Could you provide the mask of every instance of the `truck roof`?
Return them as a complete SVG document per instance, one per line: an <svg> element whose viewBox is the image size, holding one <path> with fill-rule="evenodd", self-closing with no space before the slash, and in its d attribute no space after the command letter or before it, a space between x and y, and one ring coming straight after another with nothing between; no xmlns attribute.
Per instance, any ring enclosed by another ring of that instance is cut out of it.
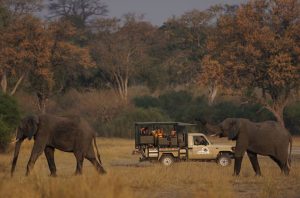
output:
<svg viewBox="0 0 300 198"><path fill-rule="evenodd" d="M196 124L189 123L177 122L136 122L135 125L157 125L155 124L160 125L170 125L185 126L196 126Z"/></svg>
<svg viewBox="0 0 300 198"><path fill-rule="evenodd" d="M207 136L203 133L199 133L193 132L192 133L188 133L188 135L201 135L206 137Z"/></svg>

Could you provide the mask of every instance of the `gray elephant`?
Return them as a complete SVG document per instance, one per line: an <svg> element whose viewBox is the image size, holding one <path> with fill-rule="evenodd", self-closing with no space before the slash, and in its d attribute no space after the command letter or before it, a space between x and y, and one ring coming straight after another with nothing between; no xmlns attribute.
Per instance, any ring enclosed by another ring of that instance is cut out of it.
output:
<svg viewBox="0 0 300 198"><path fill-rule="evenodd" d="M82 174L82 167L84 158L88 159L100 174L106 173L102 165L98 149L96 143L95 134L87 122L77 116L69 117L62 117L46 114L38 116L26 116L21 122L17 130L16 143L13 161L11 171L11 176L13 176L21 145L26 138L30 140L34 137L34 143L29 161L28 160L26 175L29 175L38 157L44 152L48 163L51 174L51 176L56 176L56 168L54 160L54 154L55 148L65 152L73 152L77 162L76 170L75 174ZM93 142L96 149L97 154L97 158L96 160L93 144Z"/></svg>
<svg viewBox="0 0 300 198"><path fill-rule="evenodd" d="M256 122L252 122L247 119L237 118L227 118L217 126L209 124L205 122L204 124L209 133L214 133L220 137L227 137L231 140L236 140L234 172L234 175L239 175L241 169L241 165L243 157L246 151L256 175L261 175L260 167L257 158L257 154L261 155L268 156L279 166L281 170L284 174L288 175L290 170L292 142L292 138L289 132L285 128L281 127L278 123L274 121Z"/></svg>

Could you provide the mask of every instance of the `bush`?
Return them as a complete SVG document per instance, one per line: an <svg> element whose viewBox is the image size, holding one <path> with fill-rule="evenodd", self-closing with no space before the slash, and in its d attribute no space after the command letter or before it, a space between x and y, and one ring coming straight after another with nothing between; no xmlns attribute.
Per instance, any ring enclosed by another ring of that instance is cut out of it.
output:
<svg viewBox="0 0 300 198"><path fill-rule="evenodd" d="M284 114L284 118L286 127L288 128L292 135L293 134L300 135L300 102L298 102L296 103L291 105L286 108Z"/></svg>
<svg viewBox="0 0 300 198"><path fill-rule="evenodd" d="M147 109L148 108L156 108L160 106L160 102L157 98L150 96L140 96L142 97L137 97L133 99L134 104L138 107Z"/></svg>
<svg viewBox="0 0 300 198"><path fill-rule="evenodd" d="M133 138L134 136L134 123L136 122L151 121L168 121L171 119L161 111L159 109L153 108L144 109L140 108L135 108L133 109L128 109L123 112L110 122L107 122L99 123L97 127L96 127L99 135L101 136L110 137L118 137Z"/></svg>
<svg viewBox="0 0 300 198"><path fill-rule="evenodd" d="M193 98L192 94L186 91L171 91L161 95L157 98L151 96L147 96L137 97L133 99L133 101L136 107L143 108L157 108L164 112L167 115L173 120L178 120L183 121L185 120L182 120L183 113L186 112L187 108L191 105L193 105Z"/></svg>
<svg viewBox="0 0 300 198"><path fill-rule="evenodd" d="M203 118L211 122L218 123L229 117L233 117L246 118L255 121L274 120L274 116L269 111L265 110L259 104L253 104L239 105L231 101L224 101L211 106L208 105L207 98L203 96L194 98L192 94L186 91L180 91L178 92L172 91L161 95L157 98L149 96L138 97L134 99L134 103L137 107L144 108L154 107L158 108L171 118L174 121L190 122L194 122L196 118Z"/></svg>
<svg viewBox="0 0 300 198"><path fill-rule="evenodd" d="M20 120L20 115L16 101L10 97L6 95L2 94L0 94L0 150L3 151L6 149L12 137L14 130L18 124Z"/></svg>

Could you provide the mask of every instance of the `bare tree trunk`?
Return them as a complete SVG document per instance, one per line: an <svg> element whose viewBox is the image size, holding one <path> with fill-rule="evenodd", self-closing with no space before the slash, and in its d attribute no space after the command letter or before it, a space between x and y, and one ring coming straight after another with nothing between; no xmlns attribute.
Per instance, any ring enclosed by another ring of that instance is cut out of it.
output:
<svg viewBox="0 0 300 198"><path fill-rule="evenodd" d="M116 82L116 86L117 86L115 90L116 90L122 101L123 101L127 104L128 100L127 102L128 92L128 79L126 78L127 79L122 79L122 76L117 74L114 74L114 75Z"/></svg>
<svg viewBox="0 0 300 198"><path fill-rule="evenodd" d="M209 96L208 100L210 101L208 101L210 106L213 105L213 104L218 92L218 87L214 86L210 86L212 87L209 87Z"/></svg>
<svg viewBox="0 0 300 198"><path fill-rule="evenodd" d="M285 127L284 119L283 117L283 113L285 108L288 103L288 99L285 100L281 102L274 102L274 104L272 105L265 103L264 102L264 107L270 111L275 117L278 123L283 127Z"/></svg>
<svg viewBox="0 0 300 198"><path fill-rule="evenodd" d="M273 107L269 108L271 107L267 108L272 112L275 117L277 121L281 126L285 128L285 125L283 115L284 107L274 108L275 107L271 108Z"/></svg>
<svg viewBox="0 0 300 198"><path fill-rule="evenodd" d="M48 98L46 95L40 92L37 93L38 101L37 103L38 109L42 114L44 114L46 113L46 106Z"/></svg>
<svg viewBox="0 0 300 198"><path fill-rule="evenodd" d="M1 88L3 93L7 93L7 76L5 71L2 75L1 84Z"/></svg>
<svg viewBox="0 0 300 198"><path fill-rule="evenodd" d="M21 83L25 76L25 74L23 74L19 79L15 85L13 89L10 94L11 96L14 95L17 89Z"/></svg>

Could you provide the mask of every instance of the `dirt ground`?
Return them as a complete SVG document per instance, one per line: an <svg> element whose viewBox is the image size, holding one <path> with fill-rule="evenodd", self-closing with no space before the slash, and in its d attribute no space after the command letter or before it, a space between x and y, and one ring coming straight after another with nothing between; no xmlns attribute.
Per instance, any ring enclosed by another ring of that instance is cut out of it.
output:
<svg viewBox="0 0 300 198"><path fill-rule="evenodd" d="M178 163L171 167L164 167L157 163L138 163L138 155L131 155L134 145L134 140L112 139L108 139L98 138L98 146L100 150L103 163L108 173L103 176L99 176L88 161L84 162L83 176L74 176L75 166L75 159L73 154L56 151L55 156L58 177L54 178L48 176L49 172L47 162L44 154L38 159L31 176L25 178L25 170L32 146L32 142L26 142L21 146L21 151L17 165L15 176L11 178L9 173L13 153L11 149L9 153L0 155L0 197L93 197L183 197L235 197L256 198L266 197L279 198L284 197L295 198L300 197L300 155L294 155L292 162L292 171L288 177L281 174L279 169L272 160L266 157L259 157L263 177L255 177L247 156L245 156L242 166L241 177L232 177L233 165L223 168L212 162L186 162ZM223 142L227 144L233 144L223 139L212 139L213 142ZM300 138L296 137L293 142L296 147L300 146Z"/></svg>

